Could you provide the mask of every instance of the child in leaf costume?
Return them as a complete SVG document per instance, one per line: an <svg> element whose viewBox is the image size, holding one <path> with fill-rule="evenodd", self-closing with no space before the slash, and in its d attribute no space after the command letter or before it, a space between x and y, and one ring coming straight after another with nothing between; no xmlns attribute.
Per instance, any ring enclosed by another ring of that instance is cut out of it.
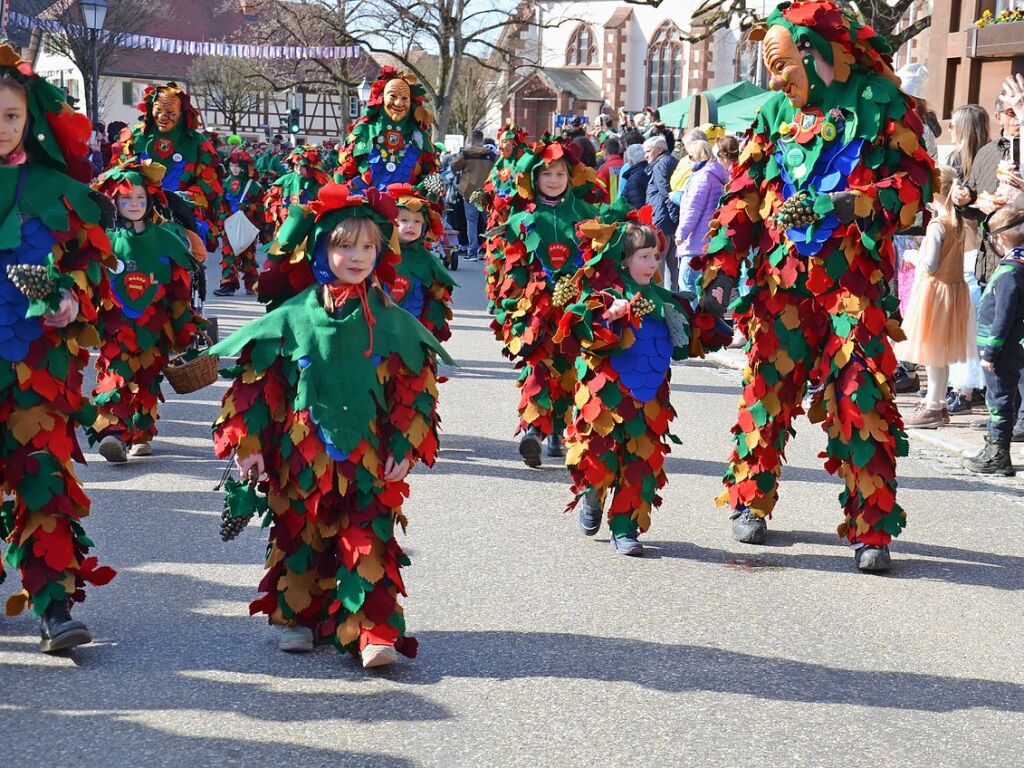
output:
<svg viewBox="0 0 1024 768"><path fill-rule="evenodd" d="M263 188L258 181L258 176L252 156L244 150L236 149L228 157L228 175L224 184L224 199L229 216L241 211L257 227L264 222ZM240 287L239 275L248 295L254 295L259 273L256 252L259 241L258 237L241 254L236 254L226 234L223 238L221 263L222 271L220 286L214 293L219 296L233 295Z"/></svg>
<svg viewBox="0 0 1024 768"><path fill-rule="evenodd" d="M350 184L355 191L372 186L381 190L392 184L418 184L438 169L434 146L431 140L432 115L426 104L426 90L415 75L387 66L381 69L378 77L371 87L371 94L361 115L353 125L339 154L335 181Z"/></svg>
<svg viewBox="0 0 1024 768"><path fill-rule="evenodd" d="M455 283L449 272L432 248L444 233L440 207L425 192L406 184L394 184L385 189L398 205L397 232L401 250L401 260L396 268L397 274L392 298L403 308L415 317L442 343L452 337L450 328L452 293Z"/></svg>
<svg viewBox="0 0 1024 768"><path fill-rule="evenodd" d="M822 424L828 436L826 469L846 480L840 499L845 519L837 531L853 546L859 569L877 571L889 568L888 542L903 529L906 516L896 500L896 456L906 454L907 440L894 399L892 378L896 364L889 340L904 338L891 314L898 303L886 288L894 273L893 235L912 224L937 185L934 166L922 142L922 123L891 69L888 44L829 0L784 3L769 15L763 53L776 94L760 108L713 222L711 239L703 265L703 300L706 307L722 312L747 252L754 249L750 292L733 307L738 326L747 339L748 360L732 458L720 502L733 508L733 535L741 541L761 543L767 534L766 520L775 506L784 449L808 382L824 384L824 395L808 415Z"/></svg>
<svg viewBox="0 0 1024 768"><path fill-rule="evenodd" d="M515 167L528 147L526 132L510 122L498 135L499 152L498 157L475 203L486 215L486 230L489 234L504 224L511 212L511 202L515 196L516 188ZM502 278L498 269L503 262L496 257L496 250L503 242L502 237L485 236L483 245L484 259L485 291L489 306L493 307L497 286Z"/></svg>
<svg viewBox="0 0 1024 768"><path fill-rule="evenodd" d="M285 627L278 645L285 650L309 650L315 642L327 642L361 656L365 667L395 662L396 652L413 657L417 642L405 634L405 620L397 596L406 594L399 568L410 563L395 538L395 527L407 525L401 507L410 490L404 478L416 460L432 465L437 449L436 356L450 361L435 338L413 317L390 300L398 258L394 200L370 188L361 197L342 185L328 184L310 206L294 206L277 240L283 250L306 255L316 283L214 347L212 353L238 357L237 365L224 373L233 380L213 430L217 454L225 457L233 451L242 474L265 475L271 522L266 575L259 588L265 594L250 605L251 613L267 613L271 623Z"/></svg>
<svg viewBox="0 0 1024 768"><path fill-rule="evenodd" d="M97 181L95 187L113 200L119 214L116 226L108 231L116 264L109 274L112 301L100 314L100 331L103 339L97 363L97 383L92 397L100 412L94 424L86 429L90 443L100 442L99 453L110 462L123 463L130 456L151 456L151 443L157 432L158 407L162 398L163 371L171 354L187 349L199 327L191 306L190 250L180 226L166 221L168 201L161 185L164 168L156 162L127 160L110 168Z"/></svg>
<svg viewBox="0 0 1024 768"><path fill-rule="evenodd" d="M651 207L630 211L628 202L621 200L604 208L599 218L579 224L584 265L575 276L564 278L556 290L555 302L566 305L555 342L571 339L580 350L575 367L579 378L571 422L567 434L567 461L576 497L568 509L580 505L578 524L585 535L598 533L605 499L614 492L608 511L609 540L617 553L639 557L644 551L637 537L649 528L651 508L662 504L658 492L666 483L664 463L669 448L665 439L678 440L667 431L676 414L670 402L671 362L687 358L691 351L691 314L690 305L652 281L658 271L662 242L651 222Z"/></svg>
<svg viewBox="0 0 1024 768"><path fill-rule="evenodd" d="M315 200L321 187L328 182L329 178L323 169L323 159L321 153L313 146L297 147L287 158L285 162L291 167L288 172L281 175L269 185L264 203L266 221L276 228L283 224L287 218L289 209L292 205L307 205Z"/></svg>
<svg viewBox="0 0 1024 768"><path fill-rule="evenodd" d="M572 363L576 352L559 347L553 340L563 310L552 302L552 291L561 277L573 274L582 264L575 228L578 222L596 216L597 210L585 198L597 189L595 172L579 161L579 148L562 140L533 144L516 165L517 186L513 212L507 220L503 241L495 247L495 271L502 276L495 289L492 328L503 343L505 356L515 360L520 373L516 384L520 391L520 453L528 467L541 466L541 443L546 437L548 456L563 456L562 433L568 422L576 380Z"/></svg>
<svg viewBox="0 0 1024 768"><path fill-rule="evenodd" d="M121 153L116 163L150 159L164 166L166 170L161 184L167 193L183 193L195 207L197 232L204 240L209 250L213 250L221 233L223 197L223 168L212 139L202 131L202 120L199 112L192 104L189 94L171 81L165 85L146 88L143 102L138 107L142 114L142 122L123 134Z"/></svg>
<svg viewBox="0 0 1024 768"><path fill-rule="evenodd" d="M6 543L5 564L20 571L23 589L7 601L6 614L17 615L28 605L42 620L41 651L52 652L91 642L86 625L70 618L70 603L84 601L86 583L102 585L115 574L87 553L93 545L81 525L91 506L71 463L84 461L75 433L76 423L91 423L90 408L81 393L88 348L99 344L95 326L98 308L108 289L103 266L110 263L110 244L102 223L102 201L86 184L92 172L87 160L90 121L67 106L62 91L34 73L9 46L0 46L0 177L0 429L0 492L5 499L0 514L0 534Z"/></svg>
<svg viewBox="0 0 1024 768"><path fill-rule="evenodd" d="M322 187L330 181L322 169L322 156L312 145L294 149L288 159L292 170L280 177L270 185L264 203L266 220L276 230L282 227L287 220L292 207L308 205L314 201ZM291 297L309 286L312 280L307 261L300 257L292 259L276 245L272 245L268 251L263 270L259 275L257 291L261 302L275 306L279 299Z"/></svg>

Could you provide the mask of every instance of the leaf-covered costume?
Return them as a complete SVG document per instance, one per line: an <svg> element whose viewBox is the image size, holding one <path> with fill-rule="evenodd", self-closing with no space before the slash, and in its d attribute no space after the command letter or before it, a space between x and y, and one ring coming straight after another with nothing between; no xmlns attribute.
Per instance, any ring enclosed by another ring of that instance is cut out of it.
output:
<svg viewBox="0 0 1024 768"><path fill-rule="evenodd" d="M7 544L3 562L21 572L23 590L7 600L7 615L18 615L28 604L36 615L42 615L52 602L85 600L85 583L99 585L108 582L115 573L87 553L93 545L81 523L89 513L90 502L73 468L72 461L84 462L75 431L76 424L91 421L91 409L82 394L83 370L89 359L88 348L99 344L95 326L98 308L108 289L103 266L110 260L110 245L101 223L101 209L91 189L79 180L90 178L86 146L92 130L89 121L65 104L62 91L40 78L5 45L0 48L0 70L9 72L27 88L29 120L21 163L0 166L0 484L4 500L0 517L0 533ZM40 298L30 299L16 287L8 268L20 265L40 267ZM45 326L41 314L55 311L66 293L78 301L78 315L63 329Z"/></svg>
<svg viewBox="0 0 1024 768"><path fill-rule="evenodd" d="M563 310L552 302L552 292L560 278L574 273L583 264L575 230L577 222L596 217L597 210L583 198L597 185L593 170L578 162L573 145L557 142L535 144L521 159L517 169L516 211L508 217L503 241L495 252L501 280L494 299L492 328L503 345L503 354L514 360L519 373L516 386L520 389L520 431L534 427L543 435L560 434L569 420L576 380L573 364L575 351L555 345L554 335ZM571 171L569 187L554 205L544 204L534 192L537 173L547 164L565 158Z"/></svg>
<svg viewBox="0 0 1024 768"><path fill-rule="evenodd" d="M510 123L498 136L500 152L482 189L476 205L487 214L486 230L490 235L485 235L483 244L485 285L485 295L492 308L498 285L503 277L498 270L504 262L496 256L496 251L505 241L494 232L506 222L512 210L511 205L516 192L516 176L515 167L528 147L526 132Z"/></svg>
<svg viewBox="0 0 1024 768"><path fill-rule="evenodd" d="M661 506L659 491L666 483L665 457L670 451L667 440L679 441L669 433L669 425L676 415L670 401L671 363L703 350L690 350L691 307L657 284L638 285L622 264L626 220L650 226L651 210L648 206L630 214L625 200L604 208L600 218L579 224L585 266L559 286L557 299L566 303L556 341L570 340L581 350L575 362L578 381L567 437L567 464L573 483L574 501L568 506L571 510L585 493L595 491L602 504L611 491L615 493L608 510L608 523L613 536L634 538L649 529L651 508ZM617 298L630 302L626 316L611 322L602 316Z"/></svg>
<svg viewBox="0 0 1024 768"><path fill-rule="evenodd" d="M893 235L911 224L935 189L934 167L921 140L922 126L909 97L902 93L890 67L886 43L829 1L785 3L769 16L768 24L785 28L802 51L810 85L808 104L798 110L783 93L776 93L759 111L712 225L712 235L704 265L705 294L726 276L733 279L752 248L751 291L733 307L738 327L746 335L748 359L731 463L719 503L769 518L776 503L784 449L808 381L824 384L824 395L808 415L822 423L828 437L825 468L846 480L840 499L846 517L838 532L852 543L882 547L903 529L906 514L896 501L896 457L907 452L907 440L894 399L892 377L897 364L888 338L902 339L897 322L889 317L897 303L886 287L894 272ZM812 50L833 66L835 80L827 85L816 73ZM852 206L852 214L840 218L842 205Z"/></svg>
<svg viewBox="0 0 1024 768"><path fill-rule="evenodd" d="M262 184L268 184L272 182L280 176L288 171L282 161L283 153L274 151L272 147L261 154L256 158L256 169Z"/></svg>
<svg viewBox="0 0 1024 768"><path fill-rule="evenodd" d="M397 275L391 297L404 309L415 317L442 343L451 337L450 322L452 317L451 302L455 281L434 250L433 245L437 243L444 231L439 206L420 190L409 185L390 185L386 190L399 207L421 214L424 218L423 234L416 242L400 244L401 260L396 267Z"/></svg>
<svg viewBox="0 0 1024 768"><path fill-rule="evenodd" d="M309 274L308 263L302 253L294 254L291 248L283 250L280 246L282 233L286 230L285 224L292 209L307 206L315 200L323 186L329 182L323 171L321 154L312 146L296 148L288 159L293 170L278 178L269 188L264 202L265 218L276 230L275 235L276 243L268 250L263 270L259 275L258 290L260 302L273 304L282 297L293 296L311 283L313 277ZM297 222L306 214L299 210Z"/></svg>
<svg viewBox="0 0 1024 768"><path fill-rule="evenodd" d="M191 306L190 250L178 225L165 221L160 214L167 215L166 199L160 186L160 166L154 163L155 175L144 165L113 166L97 182L97 188L113 199L137 186L145 187L151 198L144 229L138 233L126 219L108 232L116 262L109 275L112 301L101 310L99 326L102 342L96 364L97 380L92 399L99 411L96 421L86 429L91 444L113 435L128 446L150 442L156 435L163 371L171 354L185 350L198 330L198 323Z"/></svg>
<svg viewBox="0 0 1024 768"><path fill-rule="evenodd" d="M235 449L242 458L261 452L266 464L271 525L266 574L259 587L263 595L249 606L252 613L266 613L274 624L309 626L317 639L356 652L368 644L392 644L404 655L415 656L417 642L407 635L398 595L406 592L399 569L410 562L395 539L395 525L407 525L400 506L409 493L407 481L384 482L383 469L388 457L432 464L437 450L436 355L448 359L437 341L414 318L389 300L381 286L392 285L397 257L392 229L394 202L368 189L372 204L337 185L327 185L303 221L311 255L344 216L373 217L385 234L385 246L373 276L358 286L314 285L214 347L213 354L238 355L238 364L224 373L233 380L214 428L216 451L223 457ZM314 258L312 269L320 284L334 279L324 260ZM338 311L326 310L324 293L330 292Z"/></svg>
<svg viewBox="0 0 1024 768"><path fill-rule="evenodd" d="M336 181L350 184L355 191L371 186L382 190L392 184L416 184L437 170L437 161L431 137L432 115L425 104L426 91L415 76L388 66L382 68L371 88L371 95L360 117L355 121L339 153ZM411 98L410 108L402 120L396 121L389 117L384 108L384 90L390 80L403 80L409 87Z"/></svg>
<svg viewBox="0 0 1024 768"><path fill-rule="evenodd" d="M198 111L191 103L190 97L173 82L165 86L147 87L142 104L137 105L142 113L142 121L123 137L121 154L115 164L136 159L150 159L166 168L162 184L165 192L184 194L194 205L198 234L204 239L209 250L214 248L221 233L223 197L223 172L220 159L211 139L201 131L202 120ZM168 91L180 99L182 110L178 124L168 133L161 133L153 120L153 105L163 91Z"/></svg>
<svg viewBox="0 0 1024 768"><path fill-rule="evenodd" d="M225 218L241 210L254 225L259 227L265 223L265 216L263 200L263 189L256 177L253 159L247 152L236 150L229 155L228 163L238 163L242 169L238 176L228 175L224 183ZM222 273L220 283L221 288L236 290L240 287L240 280L247 290L254 290L259 276L256 253L259 242L259 236L240 254L235 254L226 234L221 247L222 257L221 261Z"/></svg>

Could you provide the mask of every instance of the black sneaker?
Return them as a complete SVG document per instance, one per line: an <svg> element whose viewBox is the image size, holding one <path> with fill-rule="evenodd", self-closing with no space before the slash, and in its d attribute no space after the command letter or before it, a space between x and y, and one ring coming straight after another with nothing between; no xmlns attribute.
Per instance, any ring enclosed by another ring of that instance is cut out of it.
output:
<svg viewBox="0 0 1024 768"><path fill-rule="evenodd" d="M901 363L897 368L894 374L894 385L896 393L913 393L920 391L920 380L916 371L911 374Z"/></svg>
<svg viewBox="0 0 1024 768"><path fill-rule="evenodd" d="M767 536L767 525L765 519L756 515L747 508L735 511L731 517L732 523L732 534L735 539L743 543L760 544L765 543Z"/></svg>
<svg viewBox="0 0 1024 768"><path fill-rule="evenodd" d="M581 499L579 505L578 521L579 527L582 533L587 536L594 536L599 530L602 518L602 510L598 494L594 491L588 491Z"/></svg>
<svg viewBox="0 0 1024 768"><path fill-rule="evenodd" d="M981 474L996 474L1010 477L1016 474L1012 462L1008 446L1001 446L994 442L990 437L986 435L986 445L976 456L965 458L963 462L964 469Z"/></svg>
<svg viewBox="0 0 1024 768"><path fill-rule="evenodd" d="M529 427L520 440L519 447L519 452L527 466L535 468L541 466L541 455L542 441L540 431L535 427Z"/></svg>
<svg viewBox="0 0 1024 768"><path fill-rule="evenodd" d="M866 546L859 546L855 551L855 561L860 571L867 572L881 573L889 570L891 566L891 558L888 547Z"/></svg>
<svg viewBox="0 0 1024 768"><path fill-rule="evenodd" d="M226 287L222 287L213 291L214 296L222 297L233 296L237 292L237 288Z"/></svg>
<svg viewBox="0 0 1024 768"><path fill-rule="evenodd" d="M44 613L41 623L41 633L40 650L45 653L52 653L89 643L93 640L85 624L71 618L70 611L66 601L52 601Z"/></svg>

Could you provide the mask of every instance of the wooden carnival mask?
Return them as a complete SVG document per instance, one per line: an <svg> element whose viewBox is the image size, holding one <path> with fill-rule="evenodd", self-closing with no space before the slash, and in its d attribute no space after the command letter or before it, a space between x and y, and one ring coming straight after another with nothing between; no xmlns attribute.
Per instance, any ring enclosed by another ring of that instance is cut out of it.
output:
<svg viewBox="0 0 1024 768"><path fill-rule="evenodd" d="M786 94L793 107L800 108L806 106L811 99L811 92L815 84L830 85L834 78L832 67L808 42L799 46L788 29L780 25L771 25L764 36L764 61L770 77L769 88Z"/></svg>
<svg viewBox="0 0 1024 768"><path fill-rule="evenodd" d="M383 93L383 101L384 109L389 118L396 122L401 122L409 113L411 102L411 90L409 85L404 79L397 78L387 81Z"/></svg>
<svg viewBox="0 0 1024 768"><path fill-rule="evenodd" d="M174 91L167 89L162 89L153 103L153 119L159 132L165 134L173 131L180 121L182 112L182 102L180 96Z"/></svg>

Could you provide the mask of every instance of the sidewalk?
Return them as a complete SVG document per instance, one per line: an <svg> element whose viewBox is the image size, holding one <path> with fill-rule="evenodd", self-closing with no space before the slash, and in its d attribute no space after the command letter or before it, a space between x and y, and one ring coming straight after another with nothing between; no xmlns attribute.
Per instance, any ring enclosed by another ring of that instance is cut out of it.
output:
<svg viewBox="0 0 1024 768"><path fill-rule="evenodd" d="M975 405L972 413L952 415L950 424L937 429L907 429L908 434L912 442L917 441L958 456L972 455L978 453L984 445L984 431L970 428L969 422L986 417L983 403ZM708 355L706 359L710 364L720 367L742 370L746 363L745 353L740 349L724 349ZM912 412L923 393L923 388L920 394L901 394L897 396L897 402L902 414ZM1011 451L1015 464L1019 465L1024 462L1024 446L1018 449L1019 444L1014 446L1015 450ZM923 383L923 370L921 374Z"/></svg>

